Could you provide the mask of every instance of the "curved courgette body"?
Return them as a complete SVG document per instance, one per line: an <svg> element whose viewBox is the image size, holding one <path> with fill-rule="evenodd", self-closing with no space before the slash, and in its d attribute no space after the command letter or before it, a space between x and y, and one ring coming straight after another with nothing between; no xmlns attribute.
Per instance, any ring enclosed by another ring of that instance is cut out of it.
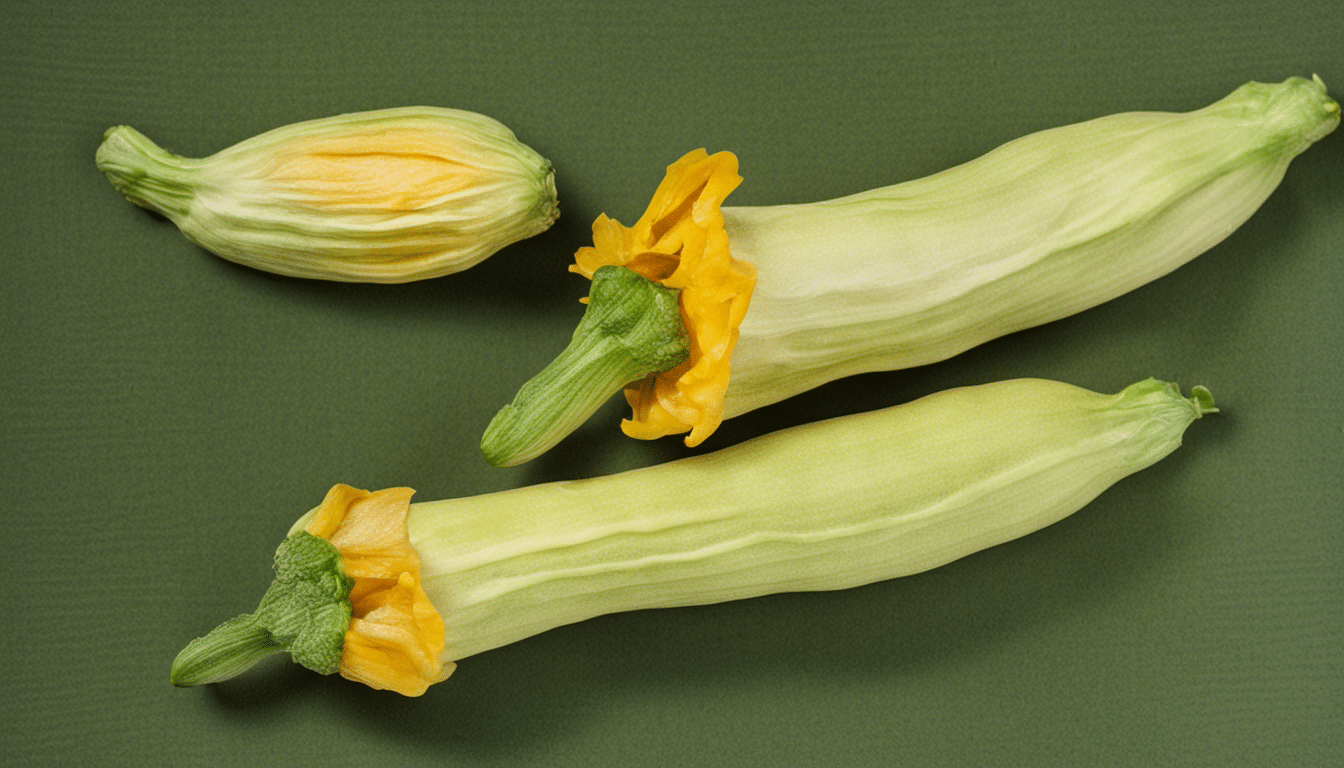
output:
<svg viewBox="0 0 1344 768"><path fill-rule="evenodd" d="M1291 160L1338 125L1341 112L1320 81L1294 77L1277 84L1249 83L1210 106L1188 113L1140 112L1118 114L1031 134L1008 143L975 160L925 178L824 202L762 207L723 207L722 212L734 257L754 264L758 278L733 354L723 413L725 419L852 374L911 367L943 360L993 338L1077 313L1163 276L1217 244L1248 219L1279 184Z"/></svg>
<svg viewBox="0 0 1344 768"><path fill-rule="evenodd" d="M411 504L407 524L410 540L420 555L424 589L448 627L444 660L454 660L567 623L615 611L718 602L777 592L839 589L923 571L1048 525L1077 510L1118 479L1156 462L1178 446L1186 426L1213 406L1206 389L1186 400L1176 386L1150 379L1111 396L1045 380L1017 380L950 390L893 408L795 427L705 455L599 478L553 483L466 498Z"/></svg>

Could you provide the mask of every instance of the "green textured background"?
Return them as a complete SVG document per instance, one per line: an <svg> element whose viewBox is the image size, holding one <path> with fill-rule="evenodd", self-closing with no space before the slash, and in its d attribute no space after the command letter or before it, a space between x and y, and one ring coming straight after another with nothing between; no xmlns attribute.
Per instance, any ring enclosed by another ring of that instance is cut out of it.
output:
<svg viewBox="0 0 1344 768"><path fill-rule="evenodd" d="M1193 110L1245 82L1316 73L1344 96L1344 5L1333 2L918 2L882 7L861 3L345 3L5 3L0 69L0 264L3 556L0 560L0 753L8 765L257 765L1320 766L1344 764L1344 364L1344 131L1300 156L1262 211L1223 244L1172 275L1085 314L998 340L938 366L842 381L729 422L706 448L824 416L895 404L949 386L1036 375L1112 392L1148 374L1211 387L1225 412L1194 424L1182 449L1057 526L923 575L840 593L785 595L710 607L601 617L466 660L451 680L409 700L276 662L220 686L178 691L167 683L168 663L185 642L255 603L269 580L268 560L290 523L338 481L365 487L412 485L423 501L646 465L686 453L676 440L637 444L618 435L616 402L558 451L519 469L490 469L475 448L489 416L568 339L587 283L563 270L599 212L632 223L669 162L693 147L737 152L745 179L732 204L807 202L929 174L1032 131L1124 110ZM346 111L421 103L472 109L500 119L556 164L563 216L555 228L462 274L402 287L329 284L269 276L212 257L119 196L93 167L102 130L127 122L176 152L202 156L276 126Z"/></svg>

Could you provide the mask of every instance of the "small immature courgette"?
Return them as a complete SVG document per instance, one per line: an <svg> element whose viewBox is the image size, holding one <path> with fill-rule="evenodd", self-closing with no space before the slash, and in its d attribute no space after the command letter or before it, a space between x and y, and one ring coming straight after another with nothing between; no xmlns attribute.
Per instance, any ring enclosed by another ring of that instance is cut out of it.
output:
<svg viewBox="0 0 1344 768"><path fill-rule="evenodd" d="M352 113L297 123L263 133L203 159L171 154L128 125L109 128L96 155L97 166L130 201L168 217L190 239L218 256L259 269L290 276L345 281L396 283L434 277L466 269L512 243L545 231L558 216L552 166L495 119L469 111L431 107L407 107Z"/></svg>

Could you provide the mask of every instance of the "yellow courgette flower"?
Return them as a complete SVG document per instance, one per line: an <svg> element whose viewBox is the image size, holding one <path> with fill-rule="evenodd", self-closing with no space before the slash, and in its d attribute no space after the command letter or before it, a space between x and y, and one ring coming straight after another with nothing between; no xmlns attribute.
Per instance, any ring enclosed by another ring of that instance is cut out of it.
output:
<svg viewBox="0 0 1344 768"><path fill-rule="evenodd" d="M510 244L544 231L559 217L552 165L495 119L464 110L417 106L350 113L290 124L263 133L201 159L172 154L129 125L109 128L96 154L97 165L129 200L167 217L191 240L224 258L258 269L302 278L389 283L426 279L465 270Z"/></svg>
<svg viewBox="0 0 1344 768"><path fill-rule="evenodd" d="M626 227L602 214L593 225L594 246L579 249L570 270L591 278L599 266L621 265L651 280L680 291L680 313L690 340L690 358L671 370L646 377L627 386L624 393L634 413L622 423L623 432L632 437L648 439L690 431L685 444L694 447L715 431L722 419L724 395L730 376L730 358L757 279L753 265L732 257L720 207L726 197L742 181L736 156L727 151L711 155L698 148L671 164L646 211L634 226Z"/></svg>
<svg viewBox="0 0 1344 768"><path fill-rule="evenodd" d="M352 619L345 637L339 672L344 677L380 689L389 689L408 696L421 696L429 685L447 678L456 666L439 658L446 643L444 622L426 595L421 583L420 559L407 535L406 518L413 489L393 488L370 492L339 483L330 490L304 530L331 542L340 553L342 569L355 583L350 593Z"/></svg>

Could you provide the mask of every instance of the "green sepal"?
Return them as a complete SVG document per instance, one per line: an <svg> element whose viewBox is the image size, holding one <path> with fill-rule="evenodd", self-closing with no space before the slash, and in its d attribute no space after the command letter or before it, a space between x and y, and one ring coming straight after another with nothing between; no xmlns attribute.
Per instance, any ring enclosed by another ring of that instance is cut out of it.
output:
<svg viewBox="0 0 1344 768"><path fill-rule="evenodd" d="M488 462L496 466L511 466L537 457L573 431L617 391L630 382L674 368L688 358L691 344L680 313L678 290L661 285L624 267L609 265L597 269L593 274L587 308L566 349L550 364L521 387L511 404L499 410L484 432L480 448Z"/></svg>
<svg viewBox="0 0 1344 768"><path fill-rule="evenodd" d="M278 548L274 559L275 578L254 612L230 619L208 634L189 643L175 659L170 676L173 685L190 686L230 679L271 653L288 651L295 662L324 675L338 671L346 632L351 619L350 591L354 582L341 568L341 557L334 544L302 530L287 538Z"/></svg>

